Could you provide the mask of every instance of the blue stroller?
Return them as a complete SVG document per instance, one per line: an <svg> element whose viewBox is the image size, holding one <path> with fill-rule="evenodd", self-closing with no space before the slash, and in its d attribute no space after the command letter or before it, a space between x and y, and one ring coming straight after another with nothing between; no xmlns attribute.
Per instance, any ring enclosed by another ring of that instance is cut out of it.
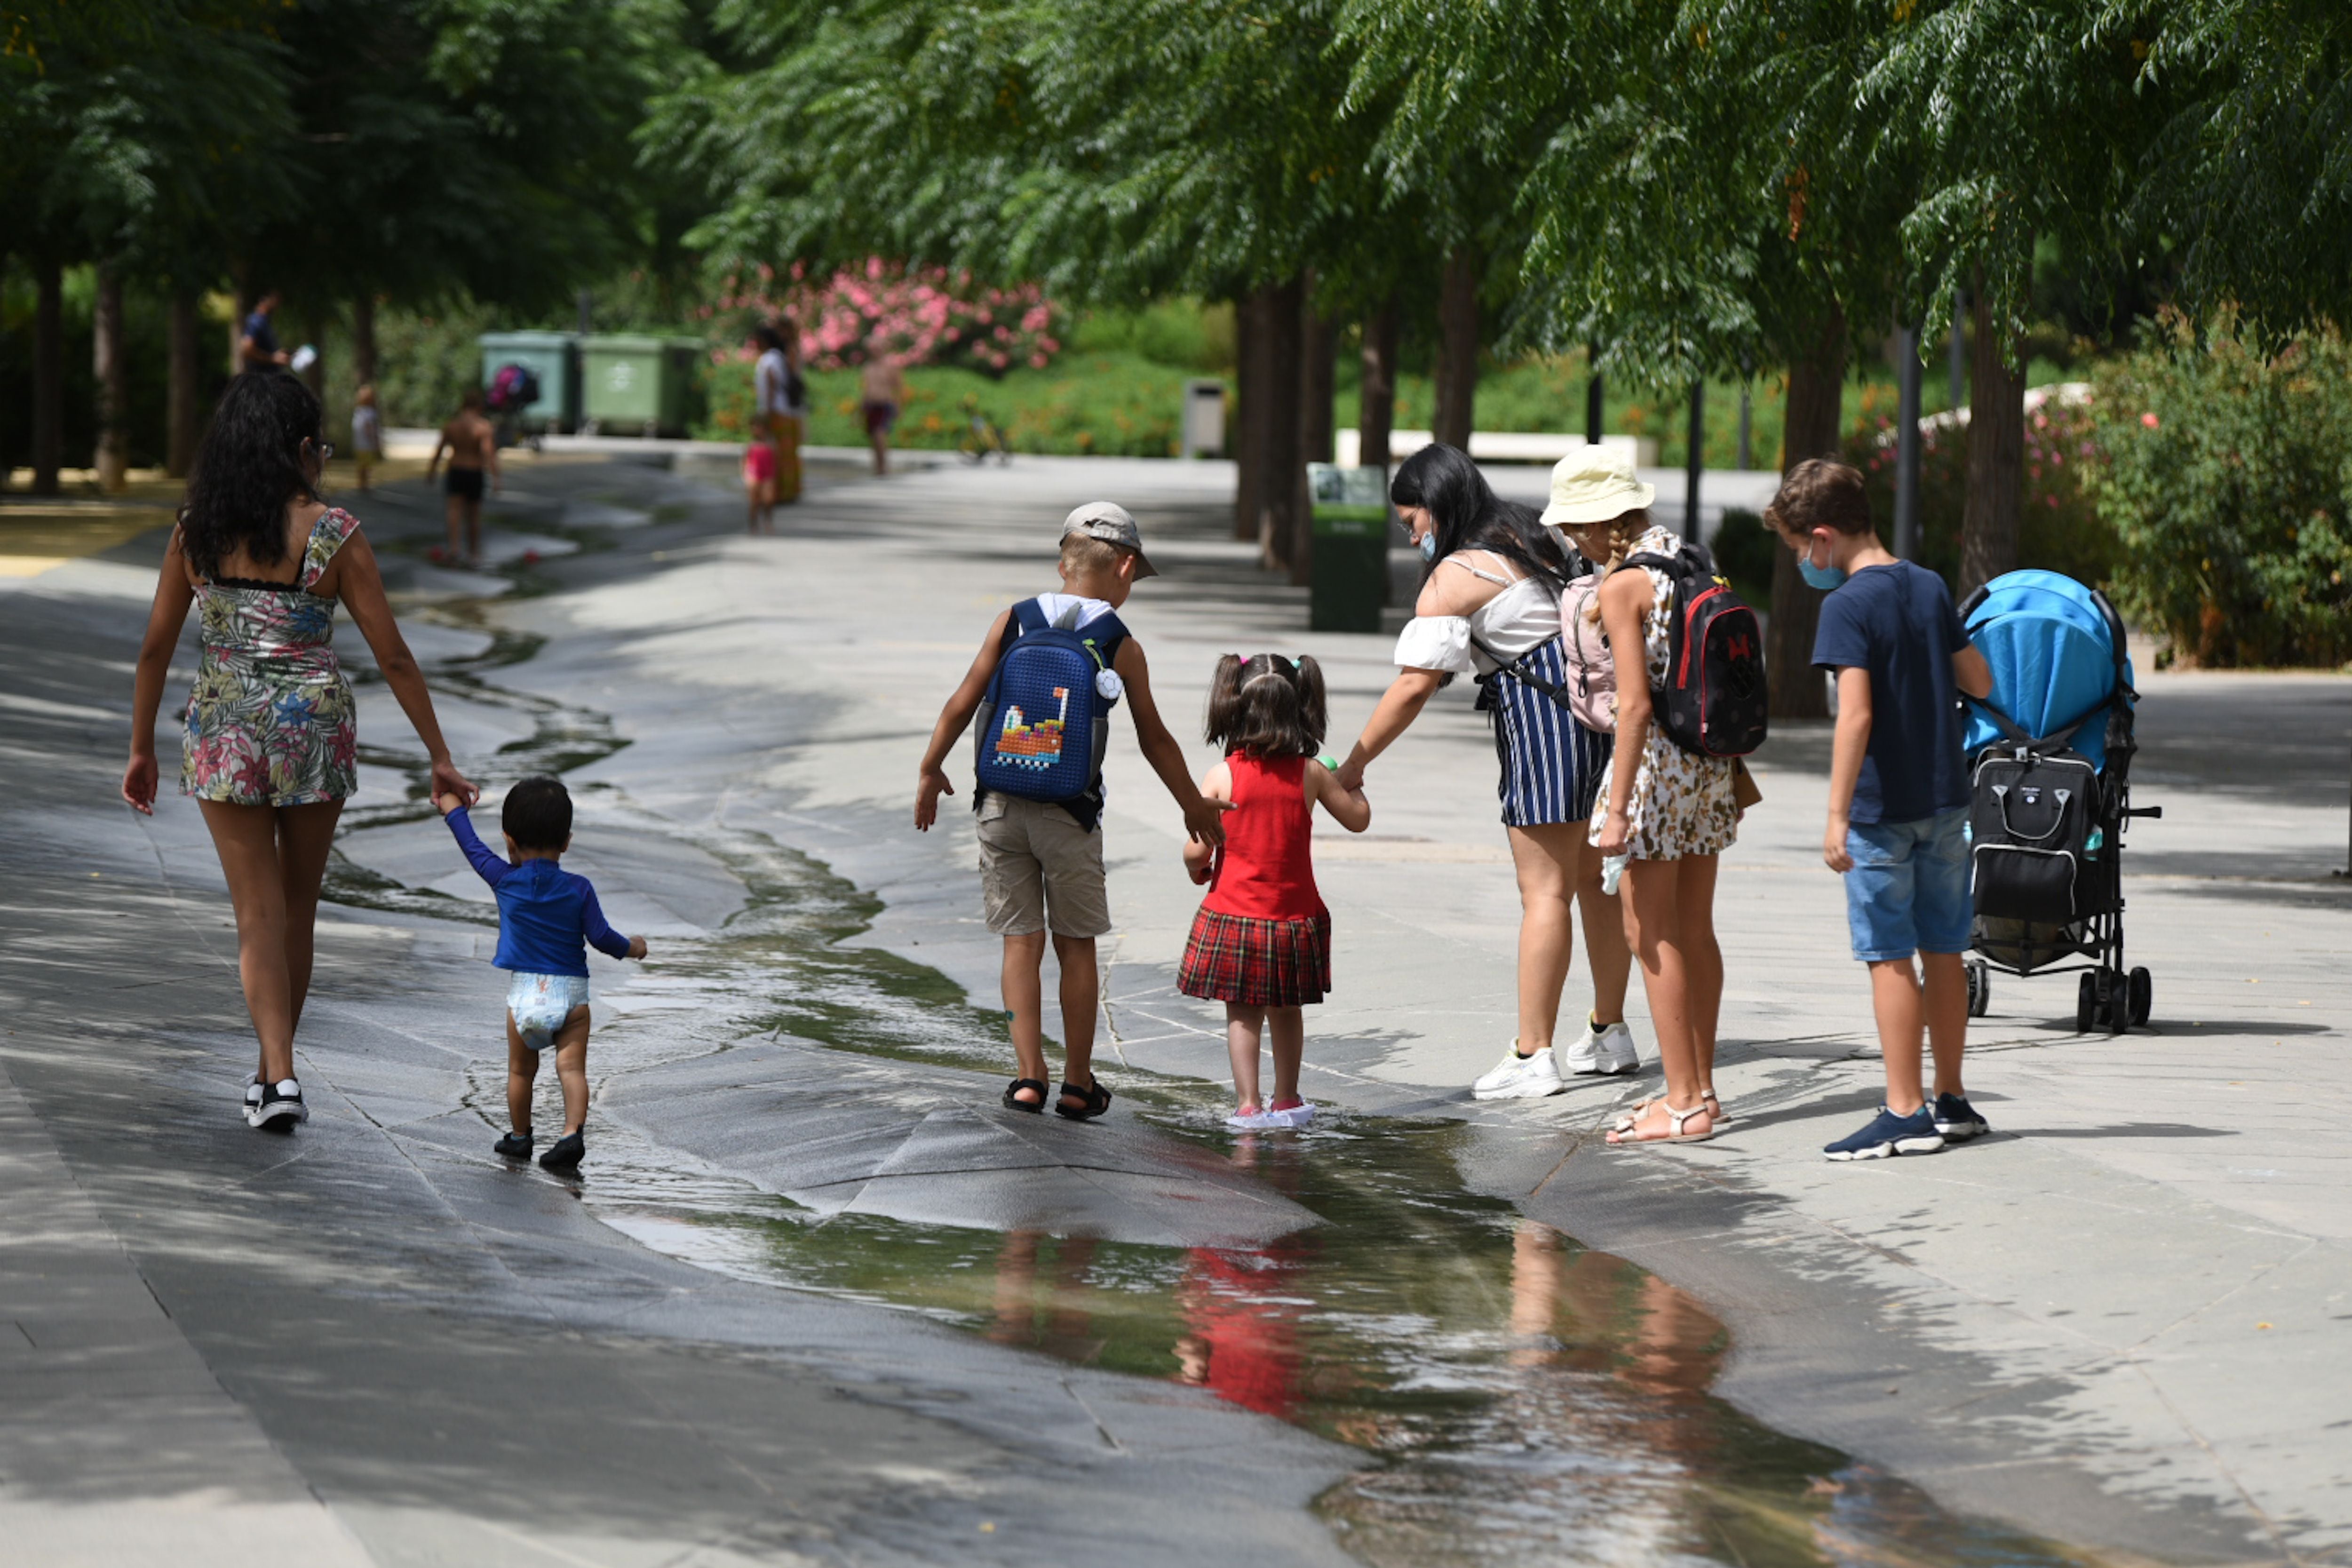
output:
<svg viewBox="0 0 2352 1568"><path fill-rule="evenodd" d="M2147 968L2126 969L2120 865L2125 826L2131 817L2160 817L2162 807L2132 808L2128 786L2137 697L2122 621L2103 595L2059 574L2035 570L2009 573L1979 588L1959 608L1968 634L1990 664L1994 686L1988 700L1969 700L1965 747L1972 783L1969 830L1974 909L1971 957L1967 965L1970 1015L1989 1010L1992 968L2021 975L2080 970L2075 1022L2079 1033L2104 1026L2112 1035L2147 1021L2152 982Z"/></svg>

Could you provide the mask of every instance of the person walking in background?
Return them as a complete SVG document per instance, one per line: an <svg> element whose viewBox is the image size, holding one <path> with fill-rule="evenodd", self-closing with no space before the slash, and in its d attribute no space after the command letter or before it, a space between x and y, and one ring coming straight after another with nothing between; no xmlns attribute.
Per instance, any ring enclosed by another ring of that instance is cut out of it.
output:
<svg viewBox="0 0 2352 1568"><path fill-rule="evenodd" d="M1993 686L1986 658L1969 640L1941 575L1893 555L1874 531L1863 474L1843 463L1814 458L1790 471L1765 514L1812 587L1831 590L1821 609L1812 662L1834 675L1838 696L1822 859L1843 879L1853 957L1868 966L1887 1097L1870 1124L1824 1148L1831 1161L1850 1161L1930 1152L1989 1130L1968 1101L1961 1076L1968 1012L1964 956L1970 944L1973 912L1966 826L1970 798L1958 692L1984 698ZM1935 1098L1930 1107L1922 1084L1922 1029L1933 1042Z"/></svg>
<svg viewBox="0 0 2352 1568"><path fill-rule="evenodd" d="M480 564L481 511L486 473L493 488L503 487L498 458L495 427L484 413L485 394L478 387L466 390L459 413L442 427L428 467L427 482L432 483L445 450L450 455L446 485L446 547L436 559L477 566ZM465 550L460 555L461 529Z"/></svg>
<svg viewBox="0 0 2352 1568"><path fill-rule="evenodd" d="M421 673L393 617L376 560L355 517L320 500L322 408L309 389L292 376L247 375L230 382L196 455L185 498L168 544L135 671L131 751L120 794L136 811L152 816L159 782L154 728L171 660L191 604L199 609L203 653L185 717L181 790L195 797L216 849L236 911L240 978L259 1047L259 1065L246 1087L244 1111L249 1126L289 1130L308 1116L294 1068L293 1044L311 979L315 910L338 816L356 784L356 724L352 692L331 642L338 604L351 615L429 758L429 791L470 802L478 793L453 764Z"/></svg>
<svg viewBox="0 0 2352 1568"><path fill-rule="evenodd" d="M356 390L352 417L352 455L357 475L358 489L362 495L372 493L371 477L374 465L382 460L383 452L382 424L373 384L363 384Z"/></svg>
<svg viewBox="0 0 2352 1568"><path fill-rule="evenodd" d="M755 436L763 431L774 451L774 471L769 505L797 503L803 487L802 448L807 392L797 364L797 332L788 321L761 325L754 334L759 353L754 366Z"/></svg>
<svg viewBox="0 0 2352 1568"><path fill-rule="evenodd" d="M1500 769L1498 793L1523 906L1517 956L1517 1034L1498 1065L1473 1086L1479 1099L1533 1098L1560 1092L1564 1075L1615 1075L1635 1071L1640 1060L1622 1012L1631 963L1617 900L1601 889L1599 857L1588 850L1587 821L1608 768L1613 740L1579 722L1552 695L1565 676L1559 595L1584 565L1530 509L1497 499L1466 453L1434 444L1407 458L1391 481L1391 497L1426 562L1422 592L1394 653L1401 672L1379 703L1337 776L1343 790L1360 789L1368 765L1395 742L1441 686L1459 673L1478 673L1481 707L1493 720ZM1572 903L1582 919L1594 998L1586 1024L1559 1063L1553 1049L1560 1000L1574 951Z"/></svg>
<svg viewBox="0 0 2352 1568"><path fill-rule="evenodd" d="M889 437L906 397L906 384L900 366L885 353L878 337L869 343L867 359L861 372L861 396L865 426L873 457L875 475L886 475Z"/></svg>
<svg viewBox="0 0 2352 1568"><path fill-rule="evenodd" d="M262 293L245 320L237 346L240 369L247 371L269 370L289 365L291 355L280 347L273 325L274 311L280 302L280 295L274 289Z"/></svg>
<svg viewBox="0 0 2352 1568"><path fill-rule="evenodd" d="M1183 846L1183 860L1193 880L1211 888L1192 923L1179 971L1180 993L1225 1004L1227 1038L1238 1103L1227 1124L1244 1130L1304 1126L1314 1114L1299 1092L1305 1005L1319 1004L1330 988L1330 918L1315 885L1310 840L1314 808L1318 803L1352 834L1369 828L1371 810L1360 789L1341 789L1335 772L1317 761L1328 723L1324 681L1313 658L1223 655L1211 685L1204 738L1224 754L1200 783L1206 799L1234 802L1222 849L1194 839ZM1270 1027L1275 1076L1273 1097L1260 1095L1261 1035Z"/></svg>
<svg viewBox="0 0 2352 1568"><path fill-rule="evenodd" d="M1664 568L1626 564L1633 555L1675 556L1683 541L1649 519L1654 488L1639 481L1629 460L1605 447L1591 447L1555 471L1552 508L1601 569L1596 612L1617 673L1617 730L1605 811L1593 812L1590 840L1603 858L1624 859L1621 894L1628 939L1642 971L1666 1090L1619 1120L1607 1137L1611 1144L1703 1141L1727 1121L1711 1079L1724 973L1712 915L1718 857L1737 837L1736 760L1699 755L1675 745L1654 720L1653 692L1667 677L1675 580Z"/></svg>

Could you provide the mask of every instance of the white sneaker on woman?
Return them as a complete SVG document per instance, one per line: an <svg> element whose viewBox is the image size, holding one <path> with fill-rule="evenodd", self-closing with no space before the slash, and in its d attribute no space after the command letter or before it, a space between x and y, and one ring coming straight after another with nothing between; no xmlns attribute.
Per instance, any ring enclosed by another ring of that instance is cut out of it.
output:
<svg viewBox="0 0 2352 1568"><path fill-rule="evenodd" d="M1573 1075L1623 1075L1637 1071L1641 1062L1629 1027L1622 1021L1597 1029L1588 1017L1587 1026L1578 1039L1568 1048L1565 1070Z"/></svg>
<svg viewBox="0 0 2352 1568"><path fill-rule="evenodd" d="M1564 1087L1558 1069L1553 1049L1548 1047L1524 1058L1517 1054L1516 1038L1499 1064L1474 1083L1473 1097L1480 1100L1545 1097L1561 1092Z"/></svg>

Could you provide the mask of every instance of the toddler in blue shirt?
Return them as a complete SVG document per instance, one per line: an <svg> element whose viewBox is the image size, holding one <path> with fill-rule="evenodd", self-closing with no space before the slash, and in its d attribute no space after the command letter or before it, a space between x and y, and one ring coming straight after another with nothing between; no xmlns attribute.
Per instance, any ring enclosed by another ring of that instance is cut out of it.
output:
<svg viewBox="0 0 2352 1568"><path fill-rule="evenodd" d="M472 866L493 889L499 913L500 935L493 963L513 974L508 998L509 1100L512 1130L494 1145L500 1156L528 1160L533 1149L531 1095L542 1052L552 1044L565 1109L565 1133L540 1160L548 1170L575 1169L584 1156L583 1129L587 1102L585 1058L590 1026L587 943L615 959L644 959L647 945L642 937L623 937L607 924L589 880L560 868L560 858L570 847L573 807L564 785L555 778L541 776L521 780L508 793L500 812L509 858L502 859L480 842L460 797L443 794L435 802Z"/></svg>

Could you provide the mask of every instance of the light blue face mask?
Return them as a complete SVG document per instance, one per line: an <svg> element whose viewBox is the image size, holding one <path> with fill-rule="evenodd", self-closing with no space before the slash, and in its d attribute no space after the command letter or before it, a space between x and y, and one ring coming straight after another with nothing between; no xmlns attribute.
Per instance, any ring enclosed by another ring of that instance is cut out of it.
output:
<svg viewBox="0 0 2352 1568"><path fill-rule="evenodd" d="M1424 534L1418 540L1418 549L1423 559L1427 563L1433 563L1437 557L1437 542L1433 531Z"/></svg>
<svg viewBox="0 0 2352 1568"><path fill-rule="evenodd" d="M1843 569L1833 566L1817 567L1810 561L1810 549L1799 556L1800 574L1807 584L1818 590L1827 591L1836 589L1847 580L1849 574Z"/></svg>

